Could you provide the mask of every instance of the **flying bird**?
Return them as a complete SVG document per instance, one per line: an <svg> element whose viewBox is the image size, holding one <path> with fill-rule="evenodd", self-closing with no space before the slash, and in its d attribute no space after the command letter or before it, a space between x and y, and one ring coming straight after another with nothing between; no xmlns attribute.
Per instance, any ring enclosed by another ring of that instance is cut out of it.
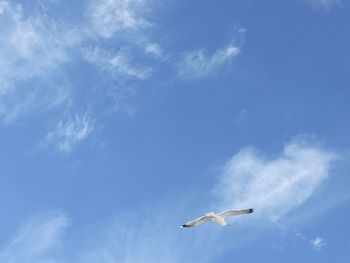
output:
<svg viewBox="0 0 350 263"><path fill-rule="evenodd" d="M205 215L198 218L192 221L190 221L180 226L183 227L193 227L201 224L211 220L218 224L222 226L225 226L229 224L225 221L225 217L231 216L235 216L244 214L248 214L253 212L253 208L248 208L250 209L233 210L229 210L216 214L212 212L206 213Z"/></svg>

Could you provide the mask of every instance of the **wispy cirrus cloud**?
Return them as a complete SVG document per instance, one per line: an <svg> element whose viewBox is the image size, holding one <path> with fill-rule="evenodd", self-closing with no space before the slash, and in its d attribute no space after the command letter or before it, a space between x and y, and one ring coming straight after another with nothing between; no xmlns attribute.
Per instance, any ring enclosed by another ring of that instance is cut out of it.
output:
<svg viewBox="0 0 350 263"><path fill-rule="evenodd" d="M61 238L69 224L66 216L62 213L58 212L42 214L31 220L25 224L5 247L0 250L0 261L10 263L54 263L59 262L57 253L60 249L62 245Z"/></svg>
<svg viewBox="0 0 350 263"><path fill-rule="evenodd" d="M110 85L110 91L105 91L104 96L110 96L117 106L128 97L132 88L124 87L129 85L129 80L144 80L150 77L152 73L152 67L145 61L140 62L139 58L159 58L162 54L160 46L145 40L143 29L149 27L151 23L143 15L148 7L148 2L139 0L127 1L116 1L92 0L81 6L87 9L89 21L84 21L80 24L72 25L64 24L60 18L46 15L53 6L40 1L30 9L28 5L23 5L4 0L0 0L0 73L0 122L8 123L31 113L43 113L47 110L58 106L66 110L75 103L71 83L79 78L79 75L71 75L71 68L85 60L96 68L96 77L103 81L110 76L112 80L118 81L118 85ZM45 138L60 151L70 151L74 145L84 140L91 132L90 125L78 118L73 121L61 122ZM117 51L110 49L111 45L120 47ZM137 58L131 50L137 50L139 55ZM94 25L92 31L86 29L92 24ZM72 129L81 130L72 135ZM55 6L60 5L59 1L55 1ZM111 37L118 33L118 38Z"/></svg>
<svg viewBox="0 0 350 263"><path fill-rule="evenodd" d="M284 147L283 151L280 155L273 158L264 155L253 148L247 148L240 151L231 158L224 167L219 181L214 190L214 194L218 199L218 203L222 208L241 207L255 207L255 217L270 220L274 223L292 210L296 209L306 203L328 177L332 163L336 156L335 154L315 144L310 143L304 139L295 139Z"/></svg>
<svg viewBox="0 0 350 263"><path fill-rule="evenodd" d="M56 69L61 65L70 61L69 48L75 45L79 40L74 31L64 27L64 25L60 25L40 14L35 14L28 17L24 15L24 11L21 5L14 5L6 1L1 1L0 16L2 26L0 28L2 34L0 51L2 67L0 73L2 84L7 82L9 86L13 86L16 80L26 80L38 76L46 74Z"/></svg>
<svg viewBox="0 0 350 263"><path fill-rule="evenodd" d="M186 53L183 58L179 63L178 67L179 69L179 73L182 78L188 78L192 79L205 77L216 72L220 69L226 65L240 53L240 48L234 44L230 44L223 48L216 50L214 54L210 55L204 50L199 50Z"/></svg>
<svg viewBox="0 0 350 263"><path fill-rule="evenodd" d="M317 10L328 11L332 9L333 8L337 7L341 7L343 4L343 0L303 0L315 9Z"/></svg>
<svg viewBox="0 0 350 263"><path fill-rule="evenodd" d="M134 77L140 79L145 79L150 77L152 70L150 67L146 67L134 65L131 61L131 56L127 50L120 50L117 52L112 54L112 53L98 47L92 48L85 48L83 51L83 55L87 61L95 65L100 71L107 72L117 79L124 76L129 77Z"/></svg>
<svg viewBox="0 0 350 263"><path fill-rule="evenodd" d="M98 69L109 74L116 79L122 77L131 79L135 78L142 79L146 79L150 77L153 70L151 64L146 62L145 56L153 57L155 59L159 59L163 58L163 52L159 44L149 41L147 35L147 29L151 27L153 23L147 18L151 12L152 2L148 0L92 0L88 5L86 14L92 29L91 33L99 38L105 39L119 48L119 50L115 51L103 45L91 45L83 50L83 55L86 60L94 65Z"/></svg>
<svg viewBox="0 0 350 263"><path fill-rule="evenodd" d="M72 100L70 92L70 74L66 72L66 64L79 62L82 49L86 50L84 58L106 74L110 74L113 76L143 79L149 78L152 70L150 66L136 60L131 52L127 52L130 46L139 49L145 55L160 56L162 50L159 46L145 40L143 29L151 24L144 16L145 10L148 10L148 0L91 0L86 5L88 20L78 25L68 25L59 20L49 16L45 13L49 7L40 2L31 10L24 9L23 5L4 0L0 0L0 32L1 36L0 43L0 119L8 123L36 109L48 109ZM90 49L85 46L100 46L96 43L105 38L111 46L111 44L119 46L121 51L114 54L106 47ZM93 34L87 30L90 24L93 25ZM117 33L118 39L109 39Z"/></svg>
<svg viewBox="0 0 350 263"><path fill-rule="evenodd" d="M50 132L46 135L46 139L47 143L52 144L57 151L65 153L69 153L75 145L82 142L83 140L87 139L89 135L93 132L94 128L94 120L86 113L82 115L76 115L72 118L65 121L60 121L54 130Z"/></svg>
<svg viewBox="0 0 350 263"><path fill-rule="evenodd" d="M232 40L225 47L217 49L211 55L205 50L201 49L188 52L184 53L182 59L179 60L177 65L178 71L180 77L186 79L197 79L210 76L218 73L233 61L241 52L242 44L246 30L241 27L236 33Z"/></svg>
<svg viewBox="0 0 350 263"><path fill-rule="evenodd" d="M49 10L52 6L40 1L31 9L30 5L23 5L4 0L0 0L0 33L2 37L0 41L0 122L11 122L29 113L39 113L60 106L66 110L73 109L68 107L76 103L71 83L81 83L81 74L72 74L83 61L93 65L96 75L91 77L109 87L101 96L108 96L108 101L115 101L112 107L119 109L122 103L135 94L139 83L152 77L153 73L157 71L158 62L175 63L177 54L172 55L173 61L169 60L160 42L153 41L148 33L153 24L151 18L153 1L143 0L92 0L82 3L81 7L85 12L85 19L79 24L68 25L63 23L59 16L49 16ZM179 67L181 76L185 78L200 78L217 72L230 63L240 52L240 45L234 41L210 54L203 50L188 52L181 61L183 65ZM70 151L72 143L53 143L59 141L65 141L64 128L65 123L61 122L46 138L53 145L62 151ZM61 1L54 1L57 8Z"/></svg>
<svg viewBox="0 0 350 263"><path fill-rule="evenodd" d="M148 9L149 1L145 0L92 0L89 5L87 15L91 20L92 26L95 32L100 36L104 38L110 38L123 31L128 30L136 31L150 26L152 24L145 18L144 14Z"/></svg>
<svg viewBox="0 0 350 263"><path fill-rule="evenodd" d="M0 45L0 118L4 121L11 121L23 115L27 112L39 105L41 109L60 104L66 100L68 96L67 85L64 75L60 67L71 60L70 48L76 44L79 40L73 31L51 20L47 17L35 13L27 17L21 5L13 4L7 1L0 1L0 32L1 34Z"/></svg>
<svg viewBox="0 0 350 263"><path fill-rule="evenodd" d="M148 54L158 59L163 59L165 58L164 53L162 49L159 45L160 44L154 43L147 43L145 47L145 51L147 55Z"/></svg>

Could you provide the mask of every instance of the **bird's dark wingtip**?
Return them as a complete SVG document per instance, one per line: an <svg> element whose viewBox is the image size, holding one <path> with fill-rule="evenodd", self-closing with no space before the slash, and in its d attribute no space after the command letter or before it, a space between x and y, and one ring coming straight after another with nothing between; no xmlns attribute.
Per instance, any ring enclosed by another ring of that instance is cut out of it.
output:
<svg viewBox="0 0 350 263"><path fill-rule="evenodd" d="M180 226L183 228L188 227L192 227L189 225L184 224Z"/></svg>
<svg viewBox="0 0 350 263"><path fill-rule="evenodd" d="M251 207L248 211L248 213L253 213L254 209L252 208Z"/></svg>

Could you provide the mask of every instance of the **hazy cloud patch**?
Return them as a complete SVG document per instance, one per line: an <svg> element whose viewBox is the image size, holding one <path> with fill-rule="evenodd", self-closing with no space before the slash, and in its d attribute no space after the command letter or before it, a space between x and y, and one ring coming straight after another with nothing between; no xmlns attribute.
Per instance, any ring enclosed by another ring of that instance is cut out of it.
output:
<svg viewBox="0 0 350 263"><path fill-rule="evenodd" d="M21 227L17 233L12 239L4 248L0 250L0 262L23 263L51 263L62 262L57 260L57 253L62 247L62 236L69 224L67 217L63 214L59 212L50 213L42 214L28 221L25 225Z"/></svg>
<svg viewBox="0 0 350 263"><path fill-rule="evenodd" d="M343 0L303 0L315 9L318 10L324 11L328 11L332 9L333 8L337 7L341 7L343 4Z"/></svg>
<svg viewBox="0 0 350 263"><path fill-rule="evenodd" d="M233 155L223 168L219 181L215 187L213 193L217 197L219 206L226 209L238 207L255 207L255 218L265 218L274 222L290 212L290 211L303 205L318 189L327 178L329 174L332 162L336 158L335 154L317 145L313 144L301 139L297 139L285 145L282 153L272 158L267 156L253 148L246 148Z"/></svg>

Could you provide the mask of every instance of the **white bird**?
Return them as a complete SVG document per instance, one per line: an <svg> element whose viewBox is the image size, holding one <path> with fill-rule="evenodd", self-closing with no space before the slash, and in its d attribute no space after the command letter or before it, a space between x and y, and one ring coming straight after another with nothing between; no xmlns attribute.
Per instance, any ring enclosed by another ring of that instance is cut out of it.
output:
<svg viewBox="0 0 350 263"><path fill-rule="evenodd" d="M193 227L199 225L208 221L211 220L218 224L222 226L224 226L228 225L226 221L225 220L226 217L252 213L253 212L253 208L248 208L250 209L233 210L229 210L216 214L212 212L206 213L205 215L198 218L192 221L190 221L180 226L183 227Z"/></svg>

